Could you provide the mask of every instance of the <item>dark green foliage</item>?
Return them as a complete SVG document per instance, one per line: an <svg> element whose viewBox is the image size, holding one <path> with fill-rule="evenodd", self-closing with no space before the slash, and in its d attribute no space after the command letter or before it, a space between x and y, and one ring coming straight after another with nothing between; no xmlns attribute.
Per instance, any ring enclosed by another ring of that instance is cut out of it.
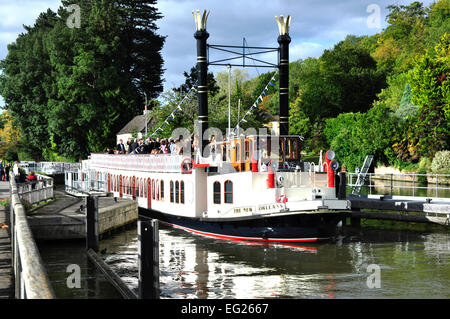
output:
<svg viewBox="0 0 450 319"><path fill-rule="evenodd" d="M40 15L33 27L25 27L26 33L20 35L14 44L10 44L8 55L1 63L2 75L0 79L0 92L5 99L6 105L20 129L27 153L36 159L48 158L56 158L60 155L76 160L84 158L91 152L98 152L115 143L115 134L134 116L142 112L145 93L150 98L156 97L162 90L162 59L160 52L165 38L156 34L157 29L155 22L161 17L154 6L157 1L129 0L110 1L102 0L82 0L72 1L64 0L57 14L50 10ZM70 13L66 9L69 4L78 4L81 9L81 28L69 28L66 23Z"/></svg>
<svg viewBox="0 0 450 319"><path fill-rule="evenodd" d="M185 83L180 86L180 87L172 89L176 92L181 95L186 95L189 91L194 85L198 79L198 71L196 67L192 67L190 70L189 74L186 72L184 72L185 79ZM209 72L208 72L207 76L208 90L208 94L214 95L218 93L220 89L217 84L213 73Z"/></svg>
<svg viewBox="0 0 450 319"><path fill-rule="evenodd" d="M396 118L392 116L390 109L384 106L372 107L367 113L344 113L335 118L326 120L326 125L324 132L331 149L336 152L336 158L344 164L348 169L353 170L357 167L361 167L366 155L374 155L374 163L386 163L393 159L394 154L390 148L392 138L396 135L398 126Z"/></svg>

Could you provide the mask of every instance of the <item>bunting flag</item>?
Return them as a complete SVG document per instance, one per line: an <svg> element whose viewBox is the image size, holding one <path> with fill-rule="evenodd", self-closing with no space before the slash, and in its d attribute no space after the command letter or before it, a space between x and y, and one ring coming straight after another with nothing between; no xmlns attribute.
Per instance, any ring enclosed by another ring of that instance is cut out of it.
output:
<svg viewBox="0 0 450 319"><path fill-rule="evenodd" d="M269 85L272 86L272 87L276 85L274 84L275 78L278 72L278 70L273 76L269 82L268 85L266 85L261 93L253 104L250 108L245 114L243 118L239 121L238 125L236 125L235 129L235 131L241 122L247 123L246 122L248 121L244 118L248 115L256 108L257 108L260 103L259 101L261 100L261 102L263 101L263 97L267 95L267 92L269 88Z"/></svg>
<svg viewBox="0 0 450 319"><path fill-rule="evenodd" d="M182 111L182 109L181 105L182 105L190 100L192 96L191 95L192 92L196 92L197 91L195 87L197 85L197 81L196 81L189 91L184 97L181 101L177 106L167 118L150 136L154 136L158 131L162 131L164 127L169 126L169 121L167 120L173 119L175 118L175 114L181 111Z"/></svg>

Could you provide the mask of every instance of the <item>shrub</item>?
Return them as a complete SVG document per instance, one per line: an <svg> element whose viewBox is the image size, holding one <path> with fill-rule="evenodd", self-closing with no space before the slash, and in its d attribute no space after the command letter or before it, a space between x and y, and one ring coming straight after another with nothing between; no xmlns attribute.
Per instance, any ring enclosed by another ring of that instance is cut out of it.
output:
<svg viewBox="0 0 450 319"><path fill-rule="evenodd" d="M426 171L424 172L429 172L431 170L431 166L432 162L430 158L426 157L422 157L419 162L418 164L419 170Z"/></svg>
<svg viewBox="0 0 450 319"><path fill-rule="evenodd" d="M3 206L9 206L9 199L10 201L9 197L6 197L0 200L0 205Z"/></svg>
<svg viewBox="0 0 450 319"><path fill-rule="evenodd" d="M27 212L31 209L33 205L25 199L21 199L21 202L24 207L26 212Z"/></svg>
<svg viewBox="0 0 450 319"><path fill-rule="evenodd" d="M435 156L431 164L431 171L434 173L444 173L442 174L450 173L450 151L446 150L447 151L442 151L436 152Z"/></svg>

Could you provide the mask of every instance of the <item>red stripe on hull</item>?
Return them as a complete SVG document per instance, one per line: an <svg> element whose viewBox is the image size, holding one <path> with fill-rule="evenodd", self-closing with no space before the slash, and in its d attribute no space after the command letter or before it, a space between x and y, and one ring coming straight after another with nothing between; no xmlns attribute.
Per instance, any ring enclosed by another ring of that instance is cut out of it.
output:
<svg viewBox="0 0 450 319"><path fill-rule="evenodd" d="M231 236L219 234L204 232L181 226L175 224L167 223L167 224L180 229L204 236L209 237L224 239L238 241L247 241L270 242L315 242L330 239L328 238L278 238L280 239L274 238L265 238L245 237Z"/></svg>

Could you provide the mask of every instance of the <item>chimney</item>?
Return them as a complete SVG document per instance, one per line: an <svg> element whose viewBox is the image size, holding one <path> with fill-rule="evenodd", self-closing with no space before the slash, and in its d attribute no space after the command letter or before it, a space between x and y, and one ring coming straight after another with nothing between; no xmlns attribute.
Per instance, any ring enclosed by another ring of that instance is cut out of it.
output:
<svg viewBox="0 0 450 319"><path fill-rule="evenodd" d="M279 111L280 135L289 135L289 44L291 41L289 34L289 29L291 18L289 15L285 20L281 14L280 17L281 18L275 17L278 25L280 34L278 38L278 42L280 46L279 53Z"/></svg>
<svg viewBox="0 0 450 319"><path fill-rule="evenodd" d="M204 140L203 137L205 132L208 128L208 103L207 70L207 41L209 34L206 30L206 24L209 13L204 10L203 15L200 14L199 9L195 12L193 11L194 18L196 26L196 31L194 36L197 41L197 60L198 82L198 109L199 143L199 148L203 156L203 151L209 140Z"/></svg>

